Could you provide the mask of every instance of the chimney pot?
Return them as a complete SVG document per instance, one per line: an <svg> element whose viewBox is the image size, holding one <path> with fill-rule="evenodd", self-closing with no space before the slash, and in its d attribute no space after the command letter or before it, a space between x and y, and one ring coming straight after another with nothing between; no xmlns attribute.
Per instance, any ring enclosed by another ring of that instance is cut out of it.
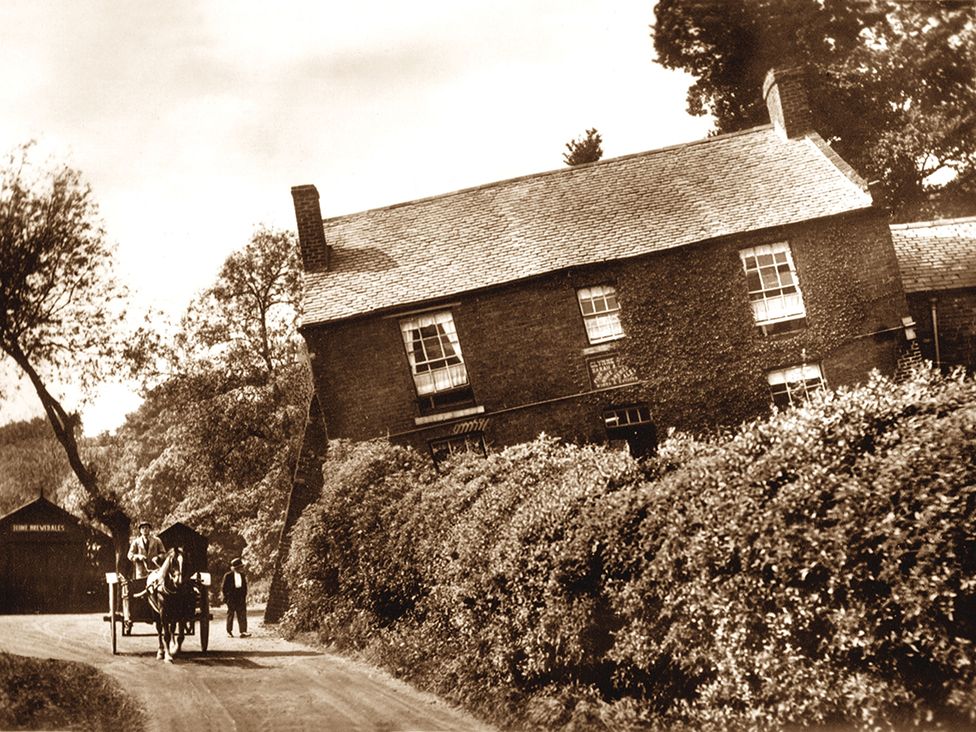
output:
<svg viewBox="0 0 976 732"><path fill-rule="evenodd" d="M326 241L320 207L318 192L314 185L300 185L291 188L295 211L303 267L306 272L324 272L330 270L331 248Z"/></svg>
<svg viewBox="0 0 976 732"><path fill-rule="evenodd" d="M763 97L766 103L771 123L780 134L787 138L799 137L813 129L811 112L808 99L805 70L801 67L790 67L782 69L771 69L767 72L763 85Z"/></svg>

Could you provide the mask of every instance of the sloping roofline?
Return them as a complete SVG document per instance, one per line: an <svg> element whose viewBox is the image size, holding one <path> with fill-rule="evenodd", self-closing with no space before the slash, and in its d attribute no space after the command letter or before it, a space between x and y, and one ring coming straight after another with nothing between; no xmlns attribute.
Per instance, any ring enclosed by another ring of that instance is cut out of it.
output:
<svg viewBox="0 0 976 732"><path fill-rule="evenodd" d="M962 224L976 223L976 216L965 217L946 219L937 219L914 222L906 222L894 224L890 224L889 228L893 230L906 230L922 228L930 228Z"/></svg>
<svg viewBox="0 0 976 732"><path fill-rule="evenodd" d="M581 266L628 259L663 250L872 208L873 204L867 185L814 131L792 139L780 136L771 124L577 166L534 173L322 219L332 258L329 270L307 272L304 325L341 321L455 296Z"/></svg>
<svg viewBox="0 0 976 732"><path fill-rule="evenodd" d="M42 495L40 495L23 503L19 506L0 517L0 525L4 524L15 515L36 504L41 504L54 509L72 522L76 527L85 531L90 531L96 534L107 537L105 533L100 530L85 523L81 519Z"/></svg>
<svg viewBox="0 0 976 732"><path fill-rule="evenodd" d="M648 157L656 154L703 145L764 130L773 129L773 125L768 123L746 129L729 132L689 141L598 160L573 166L552 169L505 178L484 183L365 209L358 210L323 218L323 223L327 224L354 216L393 210L448 198L453 196L496 188L519 182L551 176L562 175L576 171L622 162L631 159ZM855 171L844 163L850 174L851 180L867 191L867 184ZM820 136L816 136L826 145ZM847 175L847 171L838 166Z"/></svg>

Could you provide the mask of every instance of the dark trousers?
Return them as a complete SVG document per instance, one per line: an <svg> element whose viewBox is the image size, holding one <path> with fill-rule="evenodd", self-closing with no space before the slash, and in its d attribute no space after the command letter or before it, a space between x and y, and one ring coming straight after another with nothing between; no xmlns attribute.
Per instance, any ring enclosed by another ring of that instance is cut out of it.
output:
<svg viewBox="0 0 976 732"><path fill-rule="evenodd" d="M246 605L228 605L226 624L226 629L228 634L232 633L234 618L236 614L239 631L242 633L247 631L247 622Z"/></svg>

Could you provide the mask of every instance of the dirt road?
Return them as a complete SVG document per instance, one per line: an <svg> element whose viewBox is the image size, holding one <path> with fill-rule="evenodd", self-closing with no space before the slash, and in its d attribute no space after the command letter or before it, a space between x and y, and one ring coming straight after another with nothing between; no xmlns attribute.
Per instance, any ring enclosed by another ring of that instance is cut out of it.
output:
<svg viewBox="0 0 976 732"><path fill-rule="evenodd" d="M100 615L56 615L0 616L0 649L15 654L89 662L114 677L147 708L151 730L196 732L207 730L386 730L490 730L487 726L430 695L421 693L380 671L303 645L283 640L253 620L252 638L227 638L223 630L224 614L215 608L208 653L202 654L197 637L187 637L183 651L171 666L155 659L156 639L149 624L137 624L133 632L146 634L119 638L119 655L112 656L110 626Z"/></svg>

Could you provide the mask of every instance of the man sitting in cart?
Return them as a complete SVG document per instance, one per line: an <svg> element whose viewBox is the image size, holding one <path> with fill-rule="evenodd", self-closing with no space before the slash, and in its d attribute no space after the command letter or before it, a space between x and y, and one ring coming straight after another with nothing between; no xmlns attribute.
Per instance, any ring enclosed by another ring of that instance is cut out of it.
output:
<svg viewBox="0 0 976 732"><path fill-rule="evenodd" d="M138 524L139 535L131 541L127 556L133 566L134 578L139 579L147 577L152 570L156 568L164 556L166 551L162 541L152 533L153 526L150 521L144 520ZM122 600L123 620L126 628L132 628L129 598L127 593L123 593Z"/></svg>
<svg viewBox="0 0 976 732"><path fill-rule="evenodd" d="M132 563L136 579L145 577L158 566L166 551L162 542L158 537L152 534L152 524L145 520L139 523L139 536L132 540L128 553L128 558Z"/></svg>

